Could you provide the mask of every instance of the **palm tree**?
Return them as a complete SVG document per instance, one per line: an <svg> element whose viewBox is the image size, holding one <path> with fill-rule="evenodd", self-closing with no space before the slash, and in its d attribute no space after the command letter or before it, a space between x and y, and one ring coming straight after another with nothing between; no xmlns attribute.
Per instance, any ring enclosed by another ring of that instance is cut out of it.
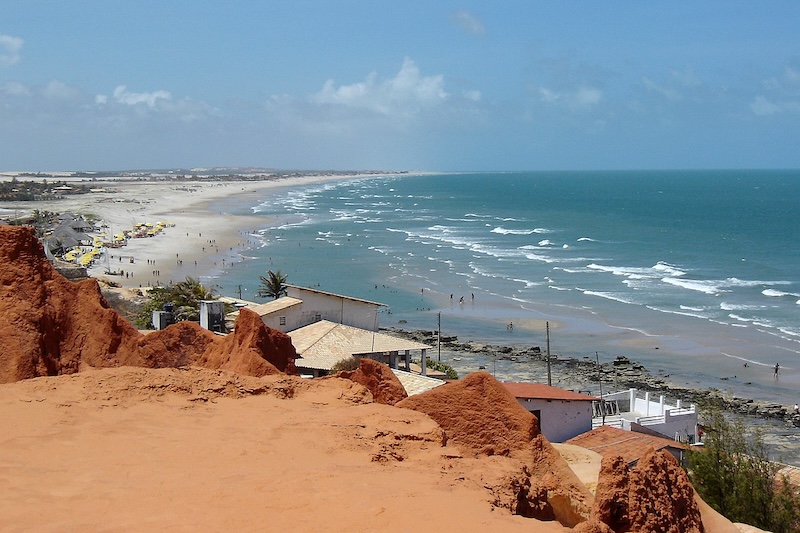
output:
<svg viewBox="0 0 800 533"><path fill-rule="evenodd" d="M199 301L205 300L215 299L214 291L201 284L198 278L187 277L184 281L178 282L169 287L169 296L175 306L175 316L176 320L199 320Z"/></svg>
<svg viewBox="0 0 800 533"><path fill-rule="evenodd" d="M272 297L273 299L277 299L287 294L287 287L286 282L288 276L281 274L280 269L276 272L269 270L267 273L267 277L260 276L261 283L257 291L257 295L260 297Z"/></svg>

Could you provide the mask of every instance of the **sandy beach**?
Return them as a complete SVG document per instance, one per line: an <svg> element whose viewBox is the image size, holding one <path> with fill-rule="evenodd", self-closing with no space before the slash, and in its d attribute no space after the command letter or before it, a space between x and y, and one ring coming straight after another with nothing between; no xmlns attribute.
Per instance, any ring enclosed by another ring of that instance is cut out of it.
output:
<svg viewBox="0 0 800 533"><path fill-rule="evenodd" d="M60 213L74 213L97 218L109 227L104 229L110 236L132 228L135 224L165 222L168 226L154 237L128 239L124 247L107 249L108 257L102 256L87 270L91 277L105 276L124 287L133 288L163 285L183 280L188 276L196 278L222 269L241 258L238 252L248 245L248 233L264 225L266 218L211 210L214 203L224 201L227 205L252 206L265 196L265 191L353 178L358 176L345 174L325 175L313 175L258 181L135 181L109 180L92 185L105 190L86 194L65 196L62 200L48 201L3 203L1 207L21 214L36 209ZM109 276L105 273L110 270L121 274Z"/></svg>

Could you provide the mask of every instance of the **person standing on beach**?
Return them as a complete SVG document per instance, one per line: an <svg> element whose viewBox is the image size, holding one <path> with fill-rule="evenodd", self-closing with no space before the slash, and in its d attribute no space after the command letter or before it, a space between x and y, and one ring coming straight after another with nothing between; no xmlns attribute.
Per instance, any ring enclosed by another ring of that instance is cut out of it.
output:
<svg viewBox="0 0 800 533"><path fill-rule="evenodd" d="M774 378L776 379L778 378L779 370L779 363L776 363L774 370Z"/></svg>

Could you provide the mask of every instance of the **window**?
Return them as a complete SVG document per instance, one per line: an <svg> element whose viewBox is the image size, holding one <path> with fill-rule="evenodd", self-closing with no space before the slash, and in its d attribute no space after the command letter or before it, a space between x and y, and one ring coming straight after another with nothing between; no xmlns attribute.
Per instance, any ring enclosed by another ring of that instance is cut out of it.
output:
<svg viewBox="0 0 800 533"><path fill-rule="evenodd" d="M280 316L279 319L279 323L281 326L285 326L286 324L286 317L284 316Z"/></svg>
<svg viewBox="0 0 800 533"><path fill-rule="evenodd" d="M321 319L321 315L320 313L316 313L314 316L314 320L316 321L320 321Z"/></svg>

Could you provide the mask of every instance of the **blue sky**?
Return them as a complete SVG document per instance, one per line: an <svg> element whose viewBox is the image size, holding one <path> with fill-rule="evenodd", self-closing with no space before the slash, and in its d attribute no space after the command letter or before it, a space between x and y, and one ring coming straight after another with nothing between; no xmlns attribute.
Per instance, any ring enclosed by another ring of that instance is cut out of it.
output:
<svg viewBox="0 0 800 533"><path fill-rule="evenodd" d="M222 166L256 166L287 169L483 170L721 168L800 168L800 1L627 2L453 1L162 1L0 0L0 170L106 170Z"/></svg>

